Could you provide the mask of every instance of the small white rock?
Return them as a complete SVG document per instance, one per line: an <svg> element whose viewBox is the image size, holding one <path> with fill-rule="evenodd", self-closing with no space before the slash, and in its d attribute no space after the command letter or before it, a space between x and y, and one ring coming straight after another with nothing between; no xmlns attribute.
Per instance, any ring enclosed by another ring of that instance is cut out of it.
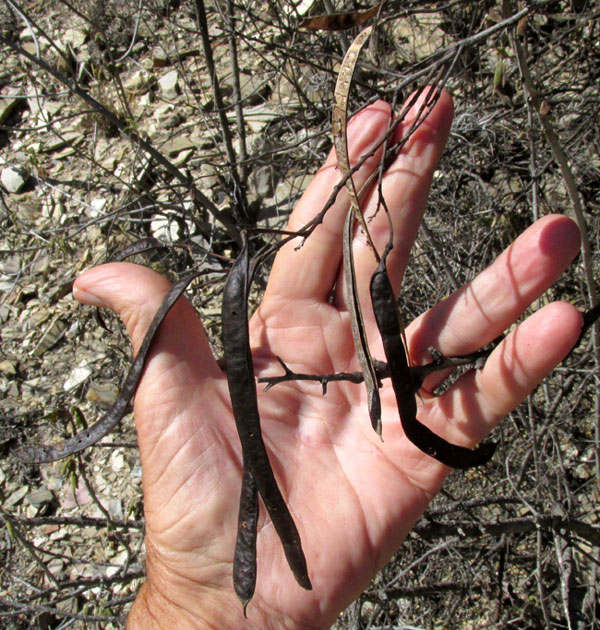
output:
<svg viewBox="0 0 600 630"><path fill-rule="evenodd" d="M78 386L84 382L92 373L92 368L85 364L81 364L73 369L64 383L63 387L64 391L68 391Z"/></svg>
<svg viewBox="0 0 600 630"><path fill-rule="evenodd" d="M168 99L175 99L179 92L178 79L178 74L176 70L172 70L164 75L159 81L160 90L163 96Z"/></svg>
<svg viewBox="0 0 600 630"><path fill-rule="evenodd" d="M32 41L33 41L33 37L31 29L28 26L21 31L19 35L19 39L21 42Z"/></svg>
<svg viewBox="0 0 600 630"><path fill-rule="evenodd" d="M5 500L4 505L5 507L9 507L13 506L17 504L28 494L29 490L28 486L24 485L19 488L10 494L8 498Z"/></svg>
<svg viewBox="0 0 600 630"><path fill-rule="evenodd" d="M0 372L7 375L13 376L17 374L17 371L14 363L8 360L4 360L0 362Z"/></svg>
<svg viewBox="0 0 600 630"><path fill-rule="evenodd" d="M124 516L122 503L120 499L111 498L107 500L103 500L104 505L106 509L110 515L114 520L123 520Z"/></svg>
<svg viewBox="0 0 600 630"><path fill-rule="evenodd" d="M14 166L8 166L2 170L1 179L2 184L8 193L16 193L20 192L29 179L28 174L24 170Z"/></svg>
<svg viewBox="0 0 600 630"><path fill-rule="evenodd" d="M97 198L92 200L91 200L90 204L91 208L87 210L88 217L95 218L101 215L106 204L108 200L105 198Z"/></svg>
<svg viewBox="0 0 600 630"><path fill-rule="evenodd" d="M124 454L121 449L116 449L118 450L113 451L111 455L111 467L113 471L117 473L123 470L126 464Z"/></svg>
<svg viewBox="0 0 600 630"><path fill-rule="evenodd" d="M260 198L267 198L273 196L273 179L270 166L261 166L254 171L251 176L253 182L258 196Z"/></svg>
<svg viewBox="0 0 600 630"><path fill-rule="evenodd" d="M178 240L178 228L177 223L164 216L160 216L152 220L150 224L152 235L159 240L167 242L172 242Z"/></svg>
<svg viewBox="0 0 600 630"><path fill-rule="evenodd" d="M95 405L105 408L109 408L114 403L118 396L119 390L117 386L111 382L98 381L90 383L86 396L86 400L87 400Z"/></svg>
<svg viewBox="0 0 600 630"><path fill-rule="evenodd" d="M64 45L69 44L75 51L81 48L85 42L87 38L86 32L80 29L76 28L67 28L64 32L62 36L62 41Z"/></svg>

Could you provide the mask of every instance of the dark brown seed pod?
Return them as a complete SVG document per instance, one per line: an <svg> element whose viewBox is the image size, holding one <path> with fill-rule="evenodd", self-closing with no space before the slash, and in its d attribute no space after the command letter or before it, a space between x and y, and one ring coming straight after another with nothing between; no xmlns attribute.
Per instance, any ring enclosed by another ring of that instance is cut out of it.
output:
<svg viewBox="0 0 600 630"><path fill-rule="evenodd" d="M446 465L455 468L464 469L482 465L490 460L496 448L495 443L485 443L474 450L449 443L420 422L416 417L417 409L413 383L405 349L402 340L402 325L396 298L387 273L386 263L388 247L385 252L371 279L370 290L373 307L377 324L382 340L403 429L408 439L422 451Z"/></svg>
<svg viewBox="0 0 600 630"><path fill-rule="evenodd" d="M252 274L250 270L247 239L244 244L241 252L230 272L224 287L222 307L223 342L227 368L227 379L236 425L241 442L244 462L254 477L261 497L281 541L287 561L298 583L305 589L312 589L308 575L306 562L297 528L282 496L273 473L262 437L252 357L250 350L248 322L248 293Z"/></svg>
<svg viewBox="0 0 600 630"><path fill-rule="evenodd" d="M147 355L158 328L171 308L183 293L192 280L200 275L201 271L195 271L184 276L174 284L165 296L150 325L128 373L124 384L115 402L103 418L87 429L56 445L25 446L15 451L14 455L20 460L27 463L45 463L63 458L80 451L96 443L111 431L123 417L129 402L135 392L143 371Z"/></svg>
<svg viewBox="0 0 600 630"><path fill-rule="evenodd" d="M256 551L257 526L259 513L258 488L249 467L245 465L242 480L242 485L239 508L237 538L234 556L233 573L234 589L243 606L243 612L246 617L246 607L254 595L257 574Z"/></svg>

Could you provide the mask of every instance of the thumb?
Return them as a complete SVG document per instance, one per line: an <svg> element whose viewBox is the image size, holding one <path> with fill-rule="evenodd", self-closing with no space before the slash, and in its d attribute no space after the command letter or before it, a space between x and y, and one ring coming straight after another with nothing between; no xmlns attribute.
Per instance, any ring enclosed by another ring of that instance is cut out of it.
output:
<svg viewBox="0 0 600 630"><path fill-rule="evenodd" d="M171 284L161 275L143 266L129 263L110 263L90 269L77 278L73 286L73 294L76 300L82 303L109 309L116 313L124 323L132 343L134 355L137 353L152 320ZM213 357L207 337L194 309L186 298L182 297L177 301L163 321L153 341L152 356L165 355L173 360L188 362L193 366L197 376L203 377L220 376L220 371Z"/></svg>

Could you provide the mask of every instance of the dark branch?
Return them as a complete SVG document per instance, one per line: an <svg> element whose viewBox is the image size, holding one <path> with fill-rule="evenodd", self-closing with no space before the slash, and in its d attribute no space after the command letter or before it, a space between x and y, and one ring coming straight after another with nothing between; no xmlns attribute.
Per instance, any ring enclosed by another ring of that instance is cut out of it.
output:
<svg viewBox="0 0 600 630"><path fill-rule="evenodd" d="M434 360L424 366L410 366L412 378L416 392L422 385L425 378L435 372L463 366L479 367L480 363L486 359L494 348L483 350L467 355L456 357L447 357L431 346L429 350ZM324 396L327 392L327 385L331 382L344 381L359 384L365 380L362 371L333 373L319 375L315 374L297 373L291 370L279 356L277 359L284 370L284 374L277 376L261 377L257 379L259 383L266 383L265 392L278 384L293 381L314 381L321 384ZM388 366L384 361L374 360L377 377L382 380L390 377Z"/></svg>

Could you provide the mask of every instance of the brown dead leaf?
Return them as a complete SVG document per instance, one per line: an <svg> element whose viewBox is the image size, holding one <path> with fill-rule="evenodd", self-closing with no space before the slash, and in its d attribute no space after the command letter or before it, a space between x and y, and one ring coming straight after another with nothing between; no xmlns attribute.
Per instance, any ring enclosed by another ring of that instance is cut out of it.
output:
<svg viewBox="0 0 600 630"><path fill-rule="evenodd" d="M375 15L381 6L381 3L363 12L344 12L326 15L313 16L305 19L298 27L310 30L324 30L331 31L346 30L363 24Z"/></svg>

